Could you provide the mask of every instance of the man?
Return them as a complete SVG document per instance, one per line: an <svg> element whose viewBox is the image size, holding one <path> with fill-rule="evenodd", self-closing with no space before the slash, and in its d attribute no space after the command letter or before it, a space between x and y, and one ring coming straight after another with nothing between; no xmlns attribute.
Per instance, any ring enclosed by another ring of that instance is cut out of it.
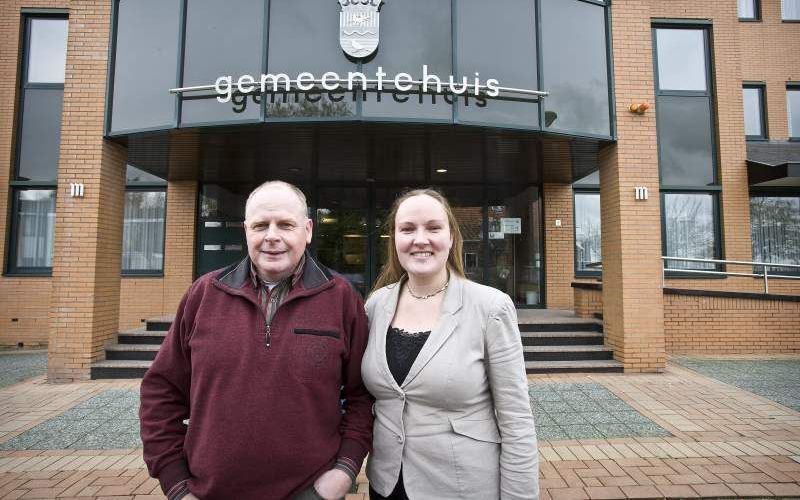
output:
<svg viewBox="0 0 800 500"><path fill-rule="evenodd" d="M348 492L371 445L372 399L361 382L360 365L369 334L362 299L346 280L318 264L305 250L313 235L304 193L290 184L275 181L262 184L251 193L245 208L245 230L249 256L236 265L201 276L187 291L158 355L142 381L140 418L145 462L169 499L340 499Z"/></svg>

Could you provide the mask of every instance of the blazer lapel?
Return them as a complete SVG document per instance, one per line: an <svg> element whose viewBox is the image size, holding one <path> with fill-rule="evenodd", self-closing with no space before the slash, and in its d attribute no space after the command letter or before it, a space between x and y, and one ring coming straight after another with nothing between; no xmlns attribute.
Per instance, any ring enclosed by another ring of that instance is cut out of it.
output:
<svg viewBox="0 0 800 500"><path fill-rule="evenodd" d="M386 354L386 340L388 329L395 315L400 291L402 287L402 280L391 289L385 298L381 307L375 309L380 311L376 323L375 337L380 368L384 376L391 387L399 391L400 389L389 369Z"/></svg>
<svg viewBox="0 0 800 500"><path fill-rule="evenodd" d="M430 335L413 364L408 374L403 382L402 387L406 387L421 371L450 337L458 325L458 317L457 312L461 309L462 301L463 280L452 274L443 302L439 320Z"/></svg>

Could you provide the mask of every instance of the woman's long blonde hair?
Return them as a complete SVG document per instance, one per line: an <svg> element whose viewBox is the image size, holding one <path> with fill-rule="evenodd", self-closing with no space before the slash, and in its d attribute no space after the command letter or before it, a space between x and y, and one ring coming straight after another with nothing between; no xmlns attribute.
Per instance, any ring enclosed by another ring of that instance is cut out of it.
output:
<svg viewBox="0 0 800 500"><path fill-rule="evenodd" d="M384 230L388 232L388 260L381 269L372 291L373 292L387 285L400 281L405 272L400 263L397 253L395 239L396 216L400 205L408 199L416 196L425 195L434 199L441 204L446 214L453 242L447 261L447 265L451 273L463 278L465 277L462 254L463 244L463 238L457 221L448 201L440 192L433 188L423 188L406 191L394 201L389 214L384 224Z"/></svg>

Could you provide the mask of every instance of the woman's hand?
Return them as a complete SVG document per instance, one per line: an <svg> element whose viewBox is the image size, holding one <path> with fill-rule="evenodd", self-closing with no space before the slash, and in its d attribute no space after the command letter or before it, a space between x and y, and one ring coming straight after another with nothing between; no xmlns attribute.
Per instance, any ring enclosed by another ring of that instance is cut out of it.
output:
<svg viewBox="0 0 800 500"><path fill-rule="evenodd" d="M320 476L314 483L314 487L319 495L325 500L337 500L343 498L351 490L352 482L349 476L341 470L337 469L331 469Z"/></svg>
<svg viewBox="0 0 800 500"><path fill-rule="evenodd" d="M186 494L188 495L183 496L181 500L199 500L196 496L191 493Z"/></svg>

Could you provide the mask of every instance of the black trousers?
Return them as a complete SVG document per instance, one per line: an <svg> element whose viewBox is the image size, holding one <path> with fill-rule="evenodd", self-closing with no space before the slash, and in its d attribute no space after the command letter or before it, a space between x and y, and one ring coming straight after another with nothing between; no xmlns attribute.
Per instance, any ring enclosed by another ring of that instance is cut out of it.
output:
<svg viewBox="0 0 800 500"><path fill-rule="evenodd" d="M401 469L397 483L394 489L389 496L383 496L379 494L370 486L369 491L369 496L370 500L409 500L404 488L403 480L402 469Z"/></svg>

